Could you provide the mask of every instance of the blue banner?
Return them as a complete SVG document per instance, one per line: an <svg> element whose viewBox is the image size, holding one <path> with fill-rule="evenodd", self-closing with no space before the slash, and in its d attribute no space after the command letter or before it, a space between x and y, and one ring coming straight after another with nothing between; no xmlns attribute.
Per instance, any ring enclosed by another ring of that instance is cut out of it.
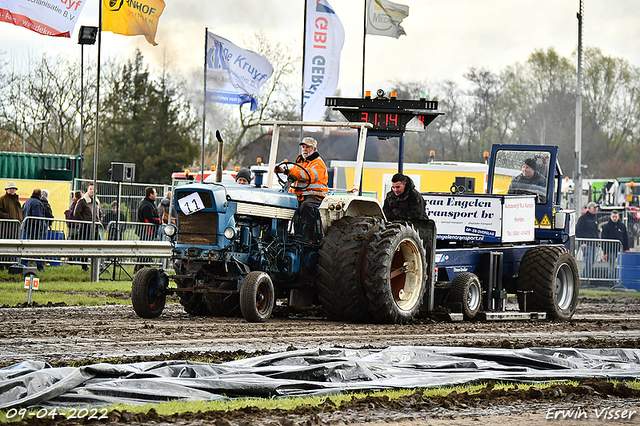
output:
<svg viewBox="0 0 640 426"><path fill-rule="evenodd" d="M206 85L206 101L239 105L250 102L252 111L258 108L257 96L260 87L273 74L273 67L265 58L254 52L240 48L222 37L207 32L207 41L206 64L207 68Z"/></svg>

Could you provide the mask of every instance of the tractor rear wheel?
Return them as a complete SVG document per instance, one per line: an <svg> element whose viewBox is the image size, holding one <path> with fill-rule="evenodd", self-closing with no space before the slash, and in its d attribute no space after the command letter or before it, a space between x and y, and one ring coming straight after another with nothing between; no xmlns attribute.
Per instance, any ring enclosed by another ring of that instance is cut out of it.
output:
<svg viewBox="0 0 640 426"><path fill-rule="evenodd" d="M268 274L260 271L252 271L245 277L240 290L240 306L242 314L246 321L254 323L260 322L264 322L271 316L275 303L275 292L273 284Z"/></svg>
<svg viewBox="0 0 640 426"><path fill-rule="evenodd" d="M579 276L576 261L570 252L563 246L542 245L528 249L523 257L519 268L517 285L519 306L522 311L546 311L550 319L569 320L574 313L578 302L579 284Z"/></svg>
<svg viewBox="0 0 640 426"><path fill-rule="evenodd" d="M412 320L419 311L423 301L427 273L426 256L423 242L418 233L409 223L401 222L392 222L384 225L374 236L368 248L366 267L366 294L370 311L377 322L392 323L406 323Z"/></svg>
<svg viewBox="0 0 640 426"><path fill-rule="evenodd" d="M480 309L482 297L482 291L479 279L475 274L468 272L462 272L455 276L452 282L448 300L451 303L461 306L461 312L465 319L472 319L476 316Z"/></svg>
<svg viewBox="0 0 640 426"><path fill-rule="evenodd" d="M332 320L341 321L366 322L369 318L368 304L364 292L365 271L367 247L371 238L380 225L380 220L372 217L364 216L362 217L345 217L333 223L329 228L319 251L319 259L317 284L319 300L327 317Z"/></svg>
<svg viewBox="0 0 640 426"><path fill-rule="evenodd" d="M146 267L139 270L136 274L132 282L131 296L133 308L137 315L143 318L154 318L160 316L165 306L166 300L166 294L163 287L160 273L156 268Z"/></svg>

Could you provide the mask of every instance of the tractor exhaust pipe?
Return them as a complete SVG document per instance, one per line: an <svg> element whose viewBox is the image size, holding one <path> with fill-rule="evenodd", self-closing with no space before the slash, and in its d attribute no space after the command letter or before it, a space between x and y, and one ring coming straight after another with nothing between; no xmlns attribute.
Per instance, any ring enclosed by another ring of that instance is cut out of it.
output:
<svg viewBox="0 0 640 426"><path fill-rule="evenodd" d="M222 180L222 160L223 144L223 140L221 137L219 130L216 130L216 138L218 142L217 162L216 167L216 182L221 182Z"/></svg>

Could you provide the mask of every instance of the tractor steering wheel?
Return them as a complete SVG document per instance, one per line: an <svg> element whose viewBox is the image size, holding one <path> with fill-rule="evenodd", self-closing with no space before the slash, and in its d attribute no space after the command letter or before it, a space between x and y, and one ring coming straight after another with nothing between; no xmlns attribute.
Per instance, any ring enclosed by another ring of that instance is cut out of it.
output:
<svg viewBox="0 0 640 426"><path fill-rule="evenodd" d="M311 181L311 176L308 170L302 166L296 163L287 161L284 161L276 165L275 169L276 171L281 167L285 169L288 172L292 165L293 166L298 167L303 170L306 175L307 179L306 186L300 186L296 189L306 189L310 185ZM283 188L285 188L288 182L288 181L282 179L279 173L276 172L276 174L278 181Z"/></svg>

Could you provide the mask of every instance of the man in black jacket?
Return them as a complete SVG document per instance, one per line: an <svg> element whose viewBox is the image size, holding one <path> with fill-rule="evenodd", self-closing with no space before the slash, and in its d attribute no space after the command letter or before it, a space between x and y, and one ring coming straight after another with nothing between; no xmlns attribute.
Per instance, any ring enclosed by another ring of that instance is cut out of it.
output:
<svg viewBox="0 0 640 426"><path fill-rule="evenodd" d="M587 211L579 219L576 226L576 238L583 239L600 239L596 214L598 206L595 202L589 202L587 205ZM596 241L582 241L581 246L583 251L584 267L581 274L581 278L591 278L591 270L597 254L598 245Z"/></svg>
<svg viewBox="0 0 640 426"><path fill-rule="evenodd" d="M536 160L532 158L526 158L522 165L522 173L514 178L513 179L508 190L508 194L529 194L538 195L540 203L546 203L546 190L547 182L545 177L541 174L538 171Z"/></svg>
<svg viewBox="0 0 640 426"><path fill-rule="evenodd" d="M157 209L155 205L155 201L157 197L157 193L154 187L147 187L145 190L145 198L140 201L137 214L138 222L143 223L152 224L157 226L139 226L137 234L141 240L155 240L156 238L158 227L161 223L161 219L158 215Z"/></svg>
<svg viewBox="0 0 640 426"><path fill-rule="evenodd" d="M413 181L407 176L397 172L392 178L392 185L391 190L387 193L383 207L383 211L387 219L391 221L396 220L427 219L425 207L425 200L415 188Z"/></svg>
<svg viewBox="0 0 640 426"><path fill-rule="evenodd" d="M625 225L620 220L619 212L617 210L613 210L610 215L610 218L607 224L603 227L601 239L616 240L620 241L620 246L615 245L615 243L605 243L605 252L609 265L610 277L615 278L616 265L617 256L620 250L625 251L629 251L629 243L628 234Z"/></svg>

